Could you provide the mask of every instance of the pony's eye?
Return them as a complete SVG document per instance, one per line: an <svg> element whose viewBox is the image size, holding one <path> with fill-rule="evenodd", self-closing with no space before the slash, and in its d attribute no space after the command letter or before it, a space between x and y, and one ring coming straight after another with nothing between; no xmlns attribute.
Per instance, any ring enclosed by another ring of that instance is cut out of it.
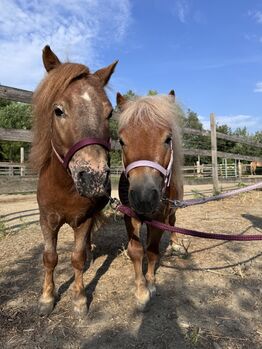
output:
<svg viewBox="0 0 262 349"><path fill-rule="evenodd" d="M63 117L64 116L64 112L61 107L56 106L54 110L55 115L58 117Z"/></svg>
<svg viewBox="0 0 262 349"><path fill-rule="evenodd" d="M170 144L172 140L172 138L170 136L166 138L165 142L166 144Z"/></svg>
<svg viewBox="0 0 262 349"><path fill-rule="evenodd" d="M122 147L124 146L124 143L122 139L119 139L119 142Z"/></svg>

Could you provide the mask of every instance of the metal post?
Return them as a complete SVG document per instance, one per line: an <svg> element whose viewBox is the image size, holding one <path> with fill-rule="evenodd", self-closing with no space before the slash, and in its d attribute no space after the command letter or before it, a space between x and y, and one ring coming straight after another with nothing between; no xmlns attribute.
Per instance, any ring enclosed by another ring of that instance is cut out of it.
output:
<svg viewBox="0 0 262 349"><path fill-rule="evenodd" d="M217 156L217 148L216 129L215 115L216 114L212 113L210 115L210 120L211 140L211 144L212 164L212 168L213 188L213 193L218 193L219 191L218 171Z"/></svg>
<svg viewBox="0 0 262 349"><path fill-rule="evenodd" d="M225 157L224 161L225 169L225 178L228 178L228 173L227 164L227 160Z"/></svg>
<svg viewBox="0 0 262 349"><path fill-rule="evenodd" d="M22 146L20 149L20 166L21 164L20 171L20 175L23 176L25 175L24 160L24 149Z"/></svg>

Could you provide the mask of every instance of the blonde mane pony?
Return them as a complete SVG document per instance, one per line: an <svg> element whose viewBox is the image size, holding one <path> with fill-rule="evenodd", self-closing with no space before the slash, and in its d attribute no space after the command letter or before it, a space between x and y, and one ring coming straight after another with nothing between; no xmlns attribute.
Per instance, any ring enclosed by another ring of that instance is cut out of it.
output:
<svg viewBox="0 0 262 349"><path fill-rule="evenodd" d="M119 116L119 131L131 124L135 127L142 127L151 123L152 127L167 128L171 130L172 134L173 156L174 156L173 169L173 176L172 180L175 186L181 185L182 181L182 176L181 169L183 160L181 141L181 133L179 125L180 121L179 116L181 113L179 106L175 104L174 97L170 95L157 95L153 96L148 96L132 99L125 103L122 111Z"/></svg>

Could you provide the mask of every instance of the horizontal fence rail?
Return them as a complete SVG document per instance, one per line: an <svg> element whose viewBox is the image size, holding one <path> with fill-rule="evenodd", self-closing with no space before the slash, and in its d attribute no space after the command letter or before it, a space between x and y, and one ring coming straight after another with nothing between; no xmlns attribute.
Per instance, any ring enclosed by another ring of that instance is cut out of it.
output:
<svg viewBox="0 0 262 349"><path fill-rule="evenodd" d="M212 137L211 131L207 130L200 130L188 128L183 128L183 133L189 135L203 136L211 138L213 152L214 150L213 145L216 144L213 139L221 139L238 143L246 144L253 147L262 148L262 143L255 142L252 138L234 135L229 135L214 131L216 128L213 121L211 129L214 136ZM25 103L31 103L32 101L33 92L7 86L0 85L0 98ZM0 141L13 141L32 142L32 131L28 130L17 130L0 128ZM215 149L214 158L217 159L217 157L224 159L233 159L239 161L257 161L262 162L262 157L223 152L218 151ZM235 166L231 171L229 168L225 167L224 173L214 161L209 170L210 174L213 167L213 181L214 179L214 173L218 173L220 177L225 175L227 178L231 172L236 176L238 172L240 177L244 173L239 164L237 169ZM202 149L183 149L184 155L203 156L211 158L212 150ZM112 141L112 150L120 150L121 148L117 141ZM207 166L202 173L197 172L198 175L204 175L207 170ZM215 120L214 114L211 114L213 120ZM194 176L194 172L190 174ZM188 173L189 170L184 170Z"/></svg>
<svg viewBox="0 0 262 349"><path fill-rule="evenodd" d="M16 176L25 176L36 177L37 175L37 173L33 170L32 170L28 164L13 163L5 162L0 162L0 176L7 176L11 177Z"/></svg>
<svg viewBox="0 0 262 349"><path fill-rule="evenodd" d="M32 142L33 135L31 130L10 129L0 128L0 141L13 141ZM250 156L232 153L229 153L217 151L217 156L222 158L251 161L262 161L262 157ZM199 149L183 149L183 153L186 155L196 156L200 155L201 156L211 156L211 150ZM120 144L116 141L112 141L112 150L120 150L121 148ZM192 130L195 131L197 130Z"/></svg>
<svg viewBox="0 0 262 349"><path fill-rule="evenodd" d="M33 136L32 131L30 130L16 129L12 129L0 128L0 140L5 141L15 141L28 142L32 142Z"/></svg>
<svg viewBox="0 0 262 349"><path fill-rule="evenodd" d="M1 98L18 102L26 103L30 104L32 102L32 98L33 92L31 91L19 89L2 85L0 85L0 98Z"/></svg>
<svg viewBox="0 0 262 349"><path fill-rule="evenodd" d="M29 167L31 166L27 163L22 164L18 163L6 162L0 162L0 176L7 176L11 177L16 176L37 176L36 172ZM209 164L205 164L190 166L183 166L183 176L186 178L212 178L212 163ZM224 178L234 178L239 177L238 169L238 165L236 162L232 164L218 164L218 176ZM123 170L123 166L111 166L111 174L115 176L120 176ZM246 164L242 166L242 170L241 172L242 176L251 176L250 165Z"/></svg>
<svg viewBox="0 0 262 349"><path fill-rule="evenodd" d="M230 135L224 134L220 132L216 132L216 134L217 138L234 142L239 143L245 144L256 147L261 148L262 148L262 144L254 141L248 137L241 136L235 135ZM184 134L195 135L203 136L207 136L211 137L211 132L208 130L200 130L188 128L184 128L183 131Z"/></svg>

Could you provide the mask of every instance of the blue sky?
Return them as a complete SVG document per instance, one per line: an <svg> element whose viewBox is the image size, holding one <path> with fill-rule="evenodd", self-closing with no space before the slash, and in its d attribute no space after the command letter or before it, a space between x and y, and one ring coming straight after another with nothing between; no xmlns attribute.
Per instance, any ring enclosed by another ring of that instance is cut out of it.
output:
<svg viewBox="0 0 262 349"><path fill-rule="evenodd" d="M109 94L114 104L114 96L117 91L124 93L130 89L141 95L146 94L150 88L162 93L168 93L170 89L175 89L178 101L185 107L197 112L206 129L210 112L215 112L219 124L225 123L233 128L246 126L251 133L262 129L262 1L256 0L132 0L40 0L0 0L0 84L33 90L44 75L41 59L41 50L45 44L49 44L62 60L69 60L84 63L93 70L109 64L119 58L119 64L109 86Z"/></svg>

